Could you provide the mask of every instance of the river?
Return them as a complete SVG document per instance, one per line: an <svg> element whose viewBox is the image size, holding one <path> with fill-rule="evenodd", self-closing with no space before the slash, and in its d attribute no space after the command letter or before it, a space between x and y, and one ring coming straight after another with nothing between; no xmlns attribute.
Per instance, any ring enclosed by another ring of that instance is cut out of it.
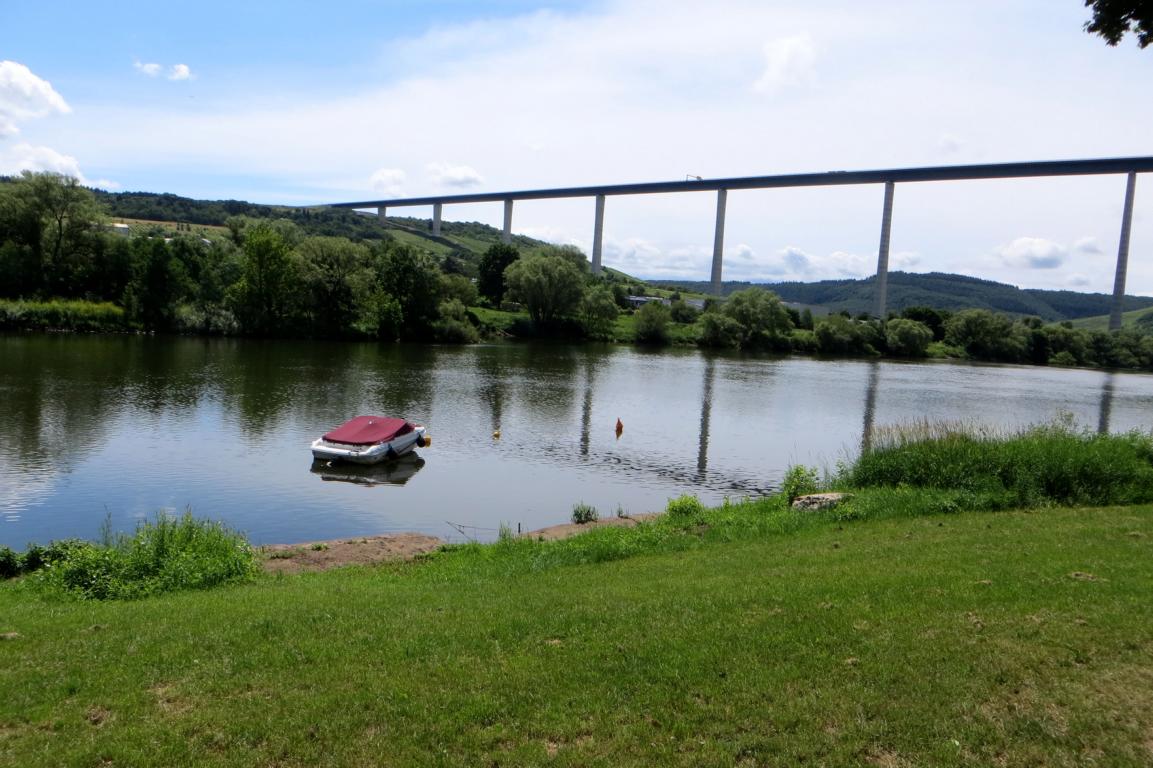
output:
<svg viewBox="0 0 1153 768"><path fill-rule="evenodd" d="M567 521L574 503L592 504L602 516L660 510L671 497L690 492L711 503L772 492L791 463L829 468L854 457L880 426L945 418L1006 429L1070 417L1089 430L1153 429L1153 375L1013 366L820 360L707 354L691 350L646 351L629 347L505 344L462 347L45 334L0 336L0 544L14 547L68 537L96 538L106 520L121 531L165 509L225 521L259 543L287 543L415 530L453 540L494 538L501 523L526 530ZM312 464L309 441L356 414L399 415L426 425L434 441L417 456L360 475Z"/></svg>

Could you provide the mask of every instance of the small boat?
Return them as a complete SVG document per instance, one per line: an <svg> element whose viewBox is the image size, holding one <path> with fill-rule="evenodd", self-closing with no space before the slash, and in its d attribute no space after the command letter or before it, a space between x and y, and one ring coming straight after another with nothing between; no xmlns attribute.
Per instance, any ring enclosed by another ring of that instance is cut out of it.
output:
<svg viewBox="0 0 1153 768"><path fill-rule="evenodd" d="M360 464L374 464L401 456L411 451L416 446L423 447L431 443L424 426L411 423L404 419L378 416L357 416L312 442L312 455L318 460L348 462Z"/></svg>

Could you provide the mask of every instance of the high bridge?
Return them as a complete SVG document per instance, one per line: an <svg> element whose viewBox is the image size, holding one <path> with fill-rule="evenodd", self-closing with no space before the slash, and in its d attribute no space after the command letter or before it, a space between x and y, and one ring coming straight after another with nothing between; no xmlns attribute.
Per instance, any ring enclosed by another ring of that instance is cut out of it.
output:
<svg viewBox="0 0 1153 768"><path fill-rule="evenodd" d="M879 184L884 187L876 277L876 316L884 317L887 310L887 282L891 223L896 185L926 182L1073 176L1126 175L1127 180L1122 215L1109 329L1115 330L1121 327L1135 186L1137 174L1153 171L1153 156L947 166L829 172L655 182L432 196L337 203L330 207L376 210L383 224L390 208L432 206L432 234L439 237L444 205L492 202L503 203L503 242L511 242L514 205L516 201L591 197L595 202L591 262L594 275L602 270L603 225L607 197L652 194L716 192L716 208L711 275L712 293L721 295L726 205L729 191L801 187L841 186Z"/></svg>

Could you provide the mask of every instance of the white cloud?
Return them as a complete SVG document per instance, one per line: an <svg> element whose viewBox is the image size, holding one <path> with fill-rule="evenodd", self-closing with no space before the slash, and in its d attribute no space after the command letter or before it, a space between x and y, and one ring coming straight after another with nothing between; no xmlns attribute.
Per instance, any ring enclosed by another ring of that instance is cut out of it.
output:
<svg viewBox="0 0 1153 768"><path fill-rule="evenodd" d="M937 143L937 149L940 154L946 155L955 154L963 147L964 143L959 137L949 133L945 133L940 136Z"/></svg>
<svg viewBox="0 0 1153 768"><path fill-rule="evenodd" d="M1071 273L1065 279L1065 284L1071 288L1082 288L1090 285L1091 283L1089 276L1081 273Z"/></svg>
<svg viewBox="0 0 1153 768"><path fill-rule="evenodd" d="M407 175L404 170L391 168L380 168L369 177L369 184L373 190L392 197L400 197Z"/></svg>
<svg viewBox="0 0 1153 768"><path fill-rule="evenodd" d="M1089 236L1078 239L1073 246L1073 250L1081 253L1094 254L1104 254L1103 250L1095 237Z"/></svg>
<svg viewBox="0 0 1153 768"><path fill-rule="evenodd" d="M467 165L454 165L444 162L436 162L428 165L428 170L435 184L439 186L444 186L465 188L479 185L483 183L483 178L475 169Z"/></svg>
<svg viewBox="0 0 1153 768"><path fill-rule="evenodd" d="M139 72L149 77L157 77L162 72L162 66L158 63L145 63L137 60L133 64L134 68Z"/></svg>
<svg viewBox="0 0 1153 768"><path fill-rule="evenodd" d="M61 95L55 91L49 82L33 74L29 68L17 62L5 60L0 62L0 138L13 135L19 132L18 122L26 120L45 117L55 113L65 114L72 111Z"/></svg>
<svg viewBox="0 0 1153 768"><path fill-rule="evenodd" d="M996 249L995 253L1006 266L1029 269L1055 269L1063 264L1068 255L1067 249L1059 244L1042 238L1020 237Z"/></svg>
<svg viewBox="0 0 1153 768"><path fill-rule="evenodd" d="M171 66L166 79L174 81L179 81L192 79L193 75L189 66L185 64L179 63Z"/></svg>
<svg viewBox="0 0 1153 768"><path fill-rule="evenodd" d="M91 180L85 177L76 158L62 153L45 146L36 146L26 143L21 143L0 151L0 175L14 175L26 170L40 172L50 172L75 177L82 185L107 189L116 189L121 186L116 182L104 179Z"/></svg>
<svg viewBox="0 0 1153 768"><path fill-rule="evenodd" d="M807 84L813 80L816 51L810 36L806 34L797 36L777 39L766 43L763 48L765 66L761 75L753 85L754 90L760 92L773 92L786 87Z"/></svg>

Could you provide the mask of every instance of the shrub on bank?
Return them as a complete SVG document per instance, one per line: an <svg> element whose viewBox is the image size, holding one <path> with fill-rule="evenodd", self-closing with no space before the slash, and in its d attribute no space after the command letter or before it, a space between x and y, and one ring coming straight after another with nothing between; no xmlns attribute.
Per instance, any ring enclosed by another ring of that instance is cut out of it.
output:
<svg viewBox="0 0 1153 768"><path fill-rule="evenodd" d="M219 523L195 519L188 511L180 517L158 515L155 521L142 522L132 535L121 534L102 544L75 540L56 542L45 547L31 546L20 559L20 573L30 574L35 583L49 591L83 599L134 599L167 592L205 588L248 579L257 572L256 555L243 536Z"/></svg>
<svg viewBox="0 0 1153 768"><path fill-rule="evenodd" d="M1035 427L1006 437L955 425L922 425L892 430L874 437L874 446L844 471L840 481L853 488L904 486L965 492L964 508L998 508L1052 504L1110 505L1153 501L1153 435L1134 432L1122 435L1101 435L1077 430L1066 424Z"/></svg>
<svg viewBox="0 0 1153 768"><path fill-rule="evenodd" d="M123 330L126 326L126 317L123 309L107 302L66 301L58 300L42 302L0 300L0 330L61 330L90 332Z"/></svg>

